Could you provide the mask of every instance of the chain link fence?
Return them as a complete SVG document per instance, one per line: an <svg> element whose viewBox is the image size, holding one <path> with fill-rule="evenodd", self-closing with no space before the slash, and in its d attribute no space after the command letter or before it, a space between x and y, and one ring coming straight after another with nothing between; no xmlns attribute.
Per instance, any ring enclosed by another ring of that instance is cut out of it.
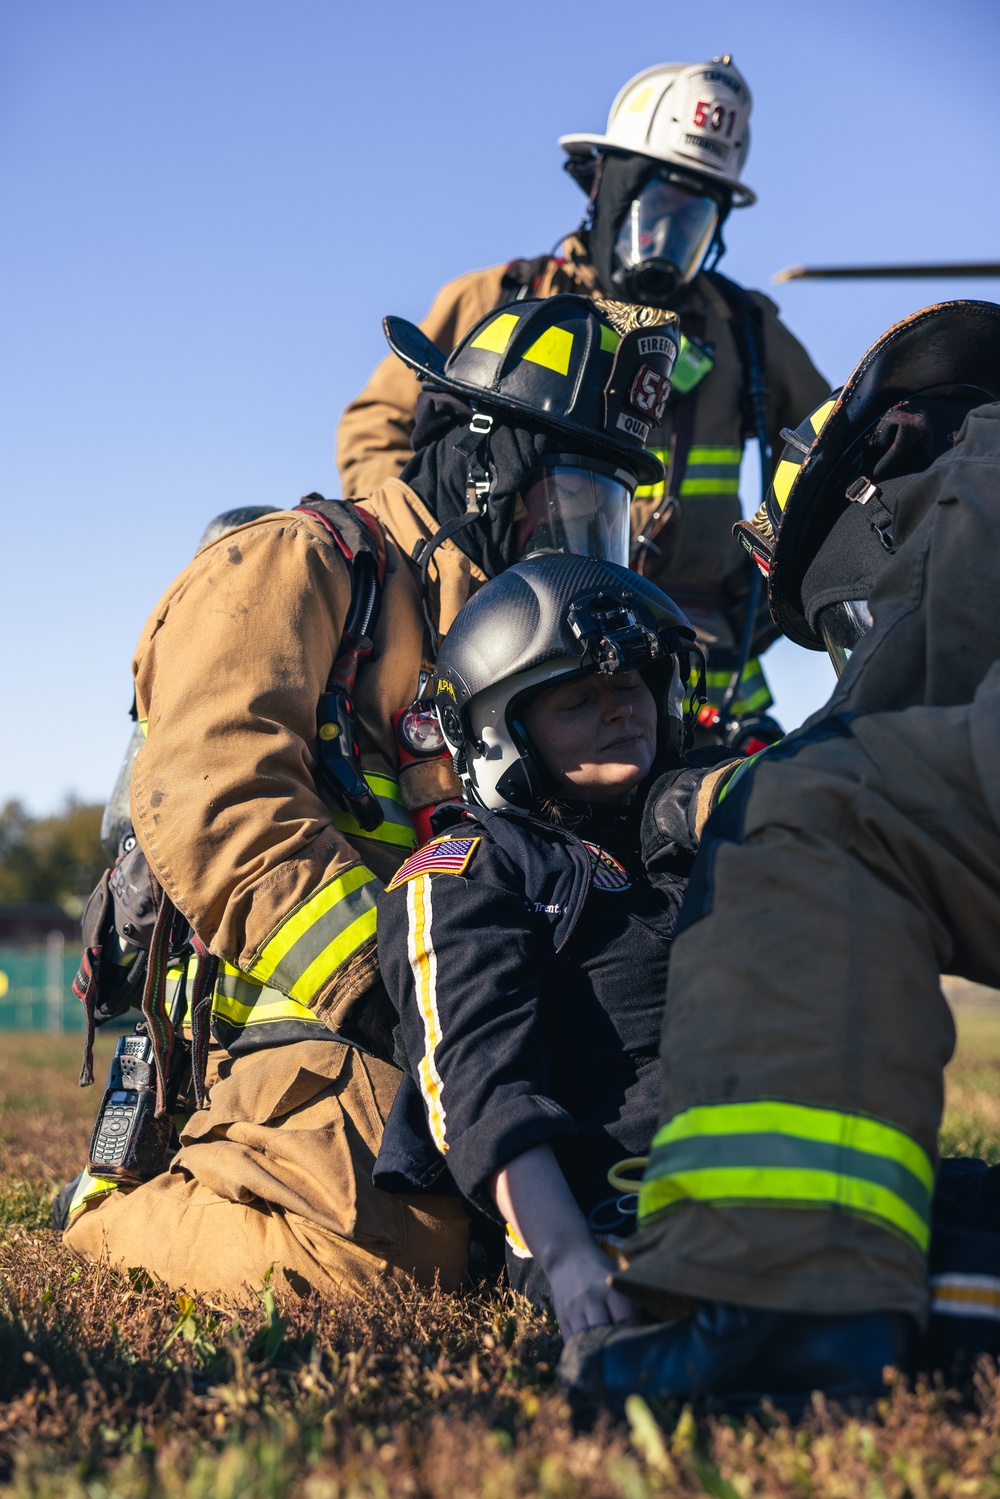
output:
<svg viewBox="0 0 1000 1499"><path fill-rule="evenodd" d="M61 932L55 931L50 933L44 945L28 949L0 946L0 1030L43 1030L57 1034L83 1032L83 1007L70 990L80 957L78 945L68 945Z"/></svg>

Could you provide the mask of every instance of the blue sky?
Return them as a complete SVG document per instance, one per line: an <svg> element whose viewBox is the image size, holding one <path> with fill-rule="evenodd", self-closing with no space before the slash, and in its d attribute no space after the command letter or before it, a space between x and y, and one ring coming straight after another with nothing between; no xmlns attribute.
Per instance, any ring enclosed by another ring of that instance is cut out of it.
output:
<svg viewBox="0 0 1000 1499"><path fill-rule="evenodd" d="M726 272L765 290L772 272L789 263L1000 258L996 181L1000 142L996 81L1000 10L994 0L882 0L813 8L780 0L691 6L525 3L478 7L449 0L361 5L312 0L10 0L0 10L0 499L2 510L0 799L17 795L43 811L71 790L98 800L109 790L127 737L131 650L155 601L189 557L208 518L239 503L292 504L310 489L337 494L333 455L336 418L383 352L379 320L386 311L419 318L442 282L468 269L546 250L578 221L583 199L560 170L559 133L602 128L616 89L642 66L732 52L755 96L747 177L761 201L730 219ZM955 295L1000 299L996 281L791 285L770 290L832 384L840 383L878 333L914 308ZM781 716L790 727L825 698L831 678L822 658L781 643L766 657Z"/></svg>

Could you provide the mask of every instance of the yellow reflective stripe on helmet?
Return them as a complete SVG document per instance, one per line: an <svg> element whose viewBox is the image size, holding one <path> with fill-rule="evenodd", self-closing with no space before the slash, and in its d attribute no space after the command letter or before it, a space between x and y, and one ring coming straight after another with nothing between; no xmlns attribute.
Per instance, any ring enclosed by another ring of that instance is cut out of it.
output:
<svg viewBox="0 0 1000 1499"><path fill-rule="evenodd" d="M417 846L417 838L411 817L403 802L398 782L388 776L366 772L365 779L369 787L378 800L384 816L384 822L377 828L370 831L364 830L354 817L342 810L334 810L331 814L332 825L351 838L362 838L411 850Z"/></svg>
<svg viewBox="0 0 1000 1499"><path fill-rule="evenodd" d="M524 361L531 362L564 376L568 374L574 341L572 333L561 327L554 325L545 330L526 352L523 356Z"/></svg>
<svg viewBox="0 0 1000 1499"><path fill-rule="evenodd" d="M640 1193L639 1220L643 1226L683 1201L735 1205L766 1204L770 1206L824 1210L838 1208L877 1223L906 1238L924 1252L929 1243L934 1170L929 1157L913 1138L889 1123L869 1116L773 1100L746 1103L706 1105L688 1109L663 1126L655 1138Z"/></svg>
<svg viewBox="0 0 1000 1499"><path fill-rule="evenodd" d="M600 347L603 352L615 352L621 341L621 335L610 327L602 323L600 326Z"/></svg>
<svg viewBox="0 0 1000 1499"><path fill-rule="evenodd" d="M262 948L256 960L248 970L250 977L263 984L273 980L274 985L293 998L308 1002L336 968L346 961L361 947L370 943L375 933L375 901L382 884L365 865L359 864L332 878L285 919Z"/></svg>
<svg viewBox="0 0 1000 1499"><path fill-rule="evenodd" d="M837 397L833 397L813 411L808 419L815 433L819 433L837 402Z"/></svg>
<svg viewBox="0 0 1000 1499"><path fill-rule="evenodd" d="M510 313L502 313L484 328L471 343L470 348L479 348L496 353L502 353L506 348L514 329L519 321L518 315Z"/></svg>
<svg viewBox="0 0 1000 1499"><path fill-rule="evenodd" d="M68 1217L87 1203L110 1192L118 1190L119 1184L114 1181L92 1176L88 1170L84 1169L77 1184L68 1209Z"/></svg>
<svg viewBox="0 0 1000 1499"><path fill-rule="evenodd" d="M631 101L626 107L627 112L636 112L641 113L645 111L652 96L654 90L652 84L639 89L633 97Z"/></svg>
<svg viewBox="0 0 1000 1499"><path fill-rule="evenodd" d="M782 459L777 465L773 476L772 485L775 498L780 508L784 510L792 484L799 473L800 463Z"/></svg>
<svg viewBox="0 0 1000 1499"><path fill-rule="evenodd" d="M292 1021L323 1027L325 1023L306 1004L275 989L255 982L232 965L223 962L220 966L212 1008L212 1014L237 1027L259 1024Z"/></svg>

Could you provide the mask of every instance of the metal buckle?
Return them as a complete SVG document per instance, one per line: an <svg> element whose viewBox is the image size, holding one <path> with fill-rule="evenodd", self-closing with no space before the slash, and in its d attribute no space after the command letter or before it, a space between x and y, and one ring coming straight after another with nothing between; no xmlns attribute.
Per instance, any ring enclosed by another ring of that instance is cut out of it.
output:
<svg viewBox="0 0 1000 1499"><path fill-rule="evenodd" d="M865 476L861 476L858 480L854 481L845 491L845 496L849 501L863 505L867 504L873 497L879 496L881 492L879 486Z"/></svg>

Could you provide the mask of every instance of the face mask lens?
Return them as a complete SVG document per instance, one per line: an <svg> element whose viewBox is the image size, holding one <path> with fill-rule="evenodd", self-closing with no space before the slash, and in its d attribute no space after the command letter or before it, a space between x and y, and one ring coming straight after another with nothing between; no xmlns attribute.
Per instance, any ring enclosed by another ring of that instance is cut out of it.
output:
<svg viewBox="0 0 1000 1499"><path fill-rule="evenodd" d="M518 553L522 558L532 553L554 551L589 557L628 566L629 553L629 514L634 478L623 471L601 471L556 460L528 485L522 497L525 512L518 529Z"/></svg>
<svg viewBox="0 0 1000 1499"><path fill-rule="evenodd" d="M617 237L614 256L617 269L614 275L625 283L630 272L654 265L671 268L677 284L684 284L696 274L706 254L720 220L720 206L714 197L689 192L676 183L653 177L643 188L626 213Z"/></svg>
<svg viewBox="0 0 1000 1499"><path fill-rule="evenodd" d="M843 673L854 649L873 627L873 620L866 600L851 600L826 606L818 615L816 624L832 661L838 677Z"/></svg>

